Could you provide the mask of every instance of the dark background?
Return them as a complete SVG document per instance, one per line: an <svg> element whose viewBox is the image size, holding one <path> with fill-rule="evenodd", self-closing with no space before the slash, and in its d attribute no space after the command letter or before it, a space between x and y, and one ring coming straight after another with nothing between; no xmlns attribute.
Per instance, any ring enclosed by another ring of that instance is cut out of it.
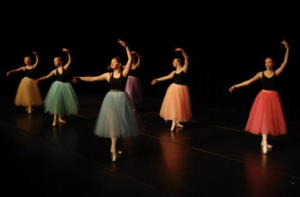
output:
<svg viewBox="0 0 300 197"><path fill-rule="evenodd" d="M153 79L169 74L173 69L172 62L175 57L183 57L180 53L174 51L174 47L181 47L188 53L190 62L189 75L190 79L188 85L191 95L192 105L223 110L228 110L248 114L254 99L261 88L260 81L238 90L231 94L227 91L231 86L251 78L260 71L264 70L264 59L268 56L274 57L277 69L284 59L285 47L279 43L284 39L290 44L290 56L288 65L280 77L279 92L281 96L287 121L300 122L300 93L298 56L299 52L299 11L296 1L267 1L243 0L237 1L221 0L177 1L147 0L129 0L125 1L117 0L87 0L82 2L68 1L11 1L3 3L1 11L1 59L2 63L0 68L1 78L1 94L8 96L14 96L23 73L12 74L9 78L5 77L7 71L23 66L23 60L25 56L30 55L34 63L33 49L38 53L40 60L37 71L38 77L46 75L55 68L53 62L54 56L61 56L66 63L67 55L61 51L62 46L68 48L71 52L73 60L69 72L70 76L95 76L107 72L106 68L110 63L112 57L119 56L126 63L126 53L123 47L116 42L119 37L128 43L131 49L137 51L142 57L140 76L144 96L156 98L162 100L167 88L173 81L160 82L152 87L150 83ZM82 82L74 87L77 94L96 93L109 91L107 82L87 83ZM55 77L39 84L40 89L44 97Z"/></svg>

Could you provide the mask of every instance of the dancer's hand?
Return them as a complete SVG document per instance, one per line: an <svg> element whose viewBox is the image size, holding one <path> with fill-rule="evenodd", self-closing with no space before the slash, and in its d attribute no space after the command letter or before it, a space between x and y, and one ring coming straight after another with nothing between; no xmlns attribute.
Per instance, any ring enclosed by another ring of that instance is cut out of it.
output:
<svg viewBox="0 0 300 197"><path fill-rule="evenodd" d="M155 79L150 83L153 85L155 85L158 81L159 80Z"/></svg>
<svg viewBox="0 0 300 197"><path fill-rule="evenodd" d="M62 48L62 51L69 53L69 50L65 48Z"/></svg>
<svg viewBox="0 0 300 197"><path fill-rule="evenodd" d="M33 51L33 54L36 55L37 55L37 52Z"/></svg>
<svg viewBox="0 0 300 197"><path fill-rule="evenodd" d="M7 74L7 78L10 74L10 72L7 72L6 76Z"/></svg>
<svg viewBox="0 0 300 197"><path fill-rule="evenodd" d="M234 89L237 89L235 88L237 87L233 86L229 89L229 93L230 91L232 93Z"/></svg>
<svg viewBox="0 0 300 197"><path fill-rule="evenodd" d="M35 81L37 85L39 81L39 80L40 79L36 79Z"/></svg>
<svg viewBox="0 0 300 197"><path fill-rule="evenodd" d="M70 82L73 82L75 84L79 82L80 81L80 77L73 77L72 81Z"/></svg>
<svg viewBox="0 0 300 197"><path fill-rule="evenodd" d="M110 70L111 68L111 66L109 66L108 65L107 70Z"/></svg>
<svg viewBox="0 0 300 197"><path fill-rule="evenodd" d="M286 48L287 50L289 48L288 43L284 40L280 43L283 44Z"/></svg>
<svg viewBox="0 0 300 197"><path fill-rule="evenodd" d="M131 51L131 54L135 54L136 52L135 51Z"/></svg>
<svg viewBox="0 0 300 197"><path fill-rule="evenodd" d="M175 51L179 52L177 51L183 51L183 49L181 48L175 48Z"/></svg>
<svg viewBox="0 0 300 197"><path fill-rule="evenodd" d="M118 40L118 41L122 46L127 47L127 44L123 41L119 39Z"/></svg>

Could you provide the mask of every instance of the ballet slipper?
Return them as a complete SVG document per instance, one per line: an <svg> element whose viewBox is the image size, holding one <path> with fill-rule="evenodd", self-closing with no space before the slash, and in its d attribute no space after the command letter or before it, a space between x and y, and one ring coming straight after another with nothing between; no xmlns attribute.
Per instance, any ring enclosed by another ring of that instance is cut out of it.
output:
<svg viewBox="0 0 300 197"><path fill-rule="evenodd" d="M171 131L173 131L176 125L175 121L173 121L172 124Z"/></svg>
<svg viewBox="0 0 300 197"><path fill-rule="evenodd" d="M263 150L262 150L264 154L267 154L267 150L268 146L267 145L269 144L265 143L263 145Z"/></svg>
<svg viewBox="0 0 300 197"><path fill-rule="evenodd" d="M59 119L58 121L61 123L66 123L66 121L60 118Z"/></svg>
<svg viewBox="0 0 300 197"><path fill-rule="evenodd" d="M121 150L117 150L116 153L120 155L122 154L122 151ZM112 150L111 149L111 153L114 153L116 151Z"/></svg>
<svg viewBox="0 0 300 197"><path fill-rule="evenodd" d="M112 155L112 161L115 162L117 157L117 152L113 152Z"/></svg>
<svg viewBox="0 0 300 197"><path fill-rule="evenodd" d="M272 149L272 145L268 144L267 143L267 148ZM263 141L261 144L262 148L263 147L264 143Z"/></svg>
<svg viewBox="0 0 300 197"><path fill-rule="evenodd" d="M57 120L55 118L53 122L53 126L54 128L57 124Z"/></svg>
<svg viewBox="0 0 300 197"><path fill-rule="evenodd" d="M183 125L182 125L178 122L177 122L176 126L182 128L185 126Z"/></svg>

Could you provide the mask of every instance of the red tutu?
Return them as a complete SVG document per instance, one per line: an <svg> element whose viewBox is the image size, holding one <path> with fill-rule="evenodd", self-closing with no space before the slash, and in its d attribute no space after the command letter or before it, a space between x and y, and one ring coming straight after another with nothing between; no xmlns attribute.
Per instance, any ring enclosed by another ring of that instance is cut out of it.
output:
<svg viewBox="0 0 300 197"><path fill-rule="evenodd" d="M164 120L174 120L180 122L187 122L191 120L192 120L192 114L190 98L189 90L187 86L185 85L180 85L172 83L169 87L167 91L161 108L160 115Z"/></svg>
<svg viewBox="0 0 300 197"><path fill-rule="evenodd" d="M252 106L247 124L245 130L250 132L254 134L267 134L275 136L282 135L287 133L286 125L282 109L280 97L277 91L272 91L262 90L257 96Z"/></svg>

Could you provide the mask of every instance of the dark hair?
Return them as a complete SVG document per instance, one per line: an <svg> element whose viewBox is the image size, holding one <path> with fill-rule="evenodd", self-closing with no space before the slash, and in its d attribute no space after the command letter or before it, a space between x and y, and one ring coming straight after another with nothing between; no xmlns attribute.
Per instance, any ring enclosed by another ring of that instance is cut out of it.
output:
<svg viewBox="0 0 300 197"><path fill-rule="evenodd" d="M121 59L117 57L115 57L111 59L115 59L118 63L122 63Z"/></svg>
<svg viewBox="0 0 300 197"><path fill-rule="evenodd" d="M275 62L273 58L269 56L270 57L265 58L267 59L271 59L274 64Z"/></svg>

